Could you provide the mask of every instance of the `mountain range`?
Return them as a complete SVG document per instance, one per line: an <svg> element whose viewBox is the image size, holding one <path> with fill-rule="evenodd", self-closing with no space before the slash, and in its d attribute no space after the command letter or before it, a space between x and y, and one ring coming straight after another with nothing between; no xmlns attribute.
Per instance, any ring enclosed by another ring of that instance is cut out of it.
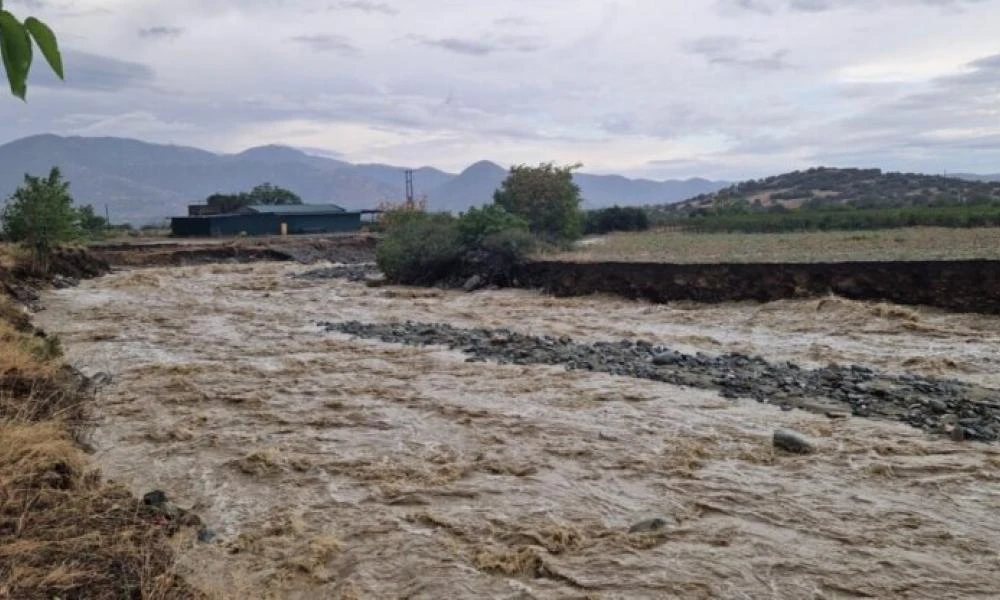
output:
<svg viewBox="0 0 1000 600"><path fill-rule="evenodd" d="M265 181L292 190L307 203L334 203L350 209L373 209L383 201L398 202L404 198L404 167L379 164L356 164L311 154L292 147L273 145L255 147L236 154L219 154L191 147L148 143L132 139L109 137L64 137L46 134L19 139L0 146L0 198L8 198L22 182L24 174L45 175L55 165L62 170L77 205L92 204L99 214L107 208L113 223L147 224L186 213L186 205L202 202L209 194L243 192ZM616 176L578 173L573 176L581 188L585 208L598 208L613 205L643 205L675 202L723 188L729 183L699 179L657 181ZM414 186L417 197L426 196L430 210L459 212L491 201L493 193L507 175L507 169L488 161L479 161L457 174L429 167L414 169Z"/></svg>

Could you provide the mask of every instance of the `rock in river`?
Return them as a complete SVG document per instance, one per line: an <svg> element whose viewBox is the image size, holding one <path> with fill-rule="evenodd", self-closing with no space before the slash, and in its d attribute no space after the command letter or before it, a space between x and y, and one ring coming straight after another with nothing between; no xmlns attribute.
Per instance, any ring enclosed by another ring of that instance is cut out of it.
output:
<svg viewBox="0 0 1000 600"><path fill-rule="evenodd" d="M814 445L803 436L795 432L787 430L776 430L773 435L773 443L774 447L791 453L800 454L812 454L815 450Z"/></svg>
<svg viewBox="0 0 1000 600"><path fill-rule="evenodd" d="M672 519L660 517L654 517L656 518L647 519L632 525L628 531L630 534L639 533L650 533L659 531L676 522Z"/></svg>

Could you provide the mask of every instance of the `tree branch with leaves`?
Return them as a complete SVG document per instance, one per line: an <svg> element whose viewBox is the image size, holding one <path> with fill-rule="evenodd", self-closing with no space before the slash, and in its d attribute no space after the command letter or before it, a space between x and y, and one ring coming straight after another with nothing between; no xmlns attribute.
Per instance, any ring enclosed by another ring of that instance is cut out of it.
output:
<svg viewBox="0 0 1000 600"><path fill-rule="evenodd" d="M12 94L26 101L28 77L33 60L33 42L39 49L51 69L60 79L64 79L63 64L56 36L48 25L34 17L28 17L22 22L10 12L4 9L2 0L0 0L0 54Z"/></svg>

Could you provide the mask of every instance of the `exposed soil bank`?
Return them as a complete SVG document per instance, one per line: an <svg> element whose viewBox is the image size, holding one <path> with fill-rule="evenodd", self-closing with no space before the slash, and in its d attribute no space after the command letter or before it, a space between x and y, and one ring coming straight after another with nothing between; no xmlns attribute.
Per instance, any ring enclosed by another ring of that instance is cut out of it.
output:
<svg viewBox="0 0 1000 600"><path fill-rule="evenodd" d="M660 303L683 300L711 303L748 300L767 302L782 299L822 296L830 293L856 300L882 300L899 304L932 306L955 311L1000 314L1000 261L984 260L963 261L928 261L743 264L672 264L662 263L538 261L526 264L517 278L524 287L543 289L558 296L571 296L607 293Z"/></svg>
<svg viewBox="0 0 1000 600"><path fill-rule="evenodd" d="M177 527L152 507L143 504L124 487L104 480L84 452L84 443L90 430L96 385L108 376L89 378L60 360L60 341L35 328L25 306L39 308L40 291L48 287L66 288L107 272L109 265L82 250L60 250L50 258L48 272L39 272L29 256L10 246L0 246L0 598L22 599L57 598L178 600L203 597L173 574L173 554L165 535Z"/></svg>
<svg viewBox="0 0 1000 600"><path fill-rule="evenodd" d="M196 241L149 243L124 243L95 245L90 248L91 252L114 266L146 267L153 266L180 266L215 263L243 263L269 261L310 263L324 260L332 262L357 263L373 261L376 239L368 235L350 236L286 238L276 237L258 240L244 239L221 241Z"/></svg>

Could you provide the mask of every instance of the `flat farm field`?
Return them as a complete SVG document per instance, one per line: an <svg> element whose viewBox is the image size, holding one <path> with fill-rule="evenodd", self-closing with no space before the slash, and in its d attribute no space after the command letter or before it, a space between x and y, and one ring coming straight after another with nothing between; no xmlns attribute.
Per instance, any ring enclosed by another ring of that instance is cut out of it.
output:
<svg viewBox="0 0 1000 600"><path fill-rule="evenodd" d="M728 233L694 233L671 229L662 229L633 233L617 233L582 240L574 250L545 256L552 260L695 263L806 262L828 262L921 260L1000 259L1000 228L959 229L955 228L906 228L874 231L837 231L764 234Z"/></svg>

